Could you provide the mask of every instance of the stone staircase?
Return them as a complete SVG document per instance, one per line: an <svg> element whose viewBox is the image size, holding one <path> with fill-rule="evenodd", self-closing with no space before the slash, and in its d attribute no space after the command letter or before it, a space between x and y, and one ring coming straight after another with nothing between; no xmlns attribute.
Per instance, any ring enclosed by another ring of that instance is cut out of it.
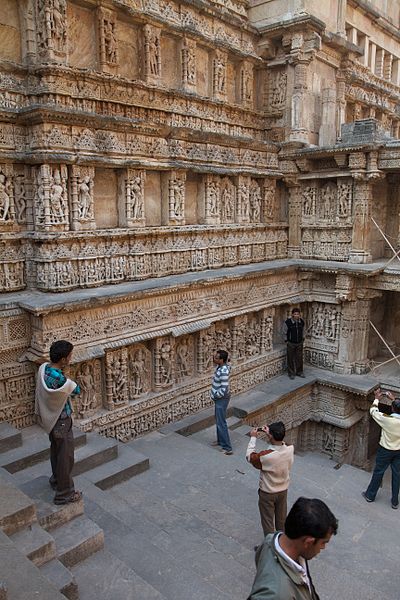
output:
<svg viewBox="0 0 400 600"><path fill-rule="evenodd" d="M23 565L19 571L7 568L7 561L0 562L0 582L4 584L4 597L8 600L21 600L22 581L25 577L24 573L29 573L29 580L25 581L26 590L31 590L33 598L32 585L37 587L39 596L44 598L49 590L49 598L58 598L56 590L71 600L77 600L79 596L77 583L71 569L102 549L104 545L104 533L101 527L84 514L84 498L75 503L57 506L53 502L54 493L49 486L49 438L37 425L18 431L6 423L0 423L0 554L9 554L11 548L17 562ZM106 490L150 468L148 458L117 442L94 433L86 434L75 430L75 456L74 477L85 474L85 478L97 489ZM32 564L36 567L32 574Z"/></svg>

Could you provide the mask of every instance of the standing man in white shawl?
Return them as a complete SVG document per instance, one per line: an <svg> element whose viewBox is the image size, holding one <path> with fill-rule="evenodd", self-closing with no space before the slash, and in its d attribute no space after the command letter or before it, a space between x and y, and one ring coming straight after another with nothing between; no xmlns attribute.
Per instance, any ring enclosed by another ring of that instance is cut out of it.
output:
<svg viewBox="0 0 400 600"><path fill-rule="evenodd" d="M37 414L39 423L49 435L51 444L50 451L50 457L52 472L49 482L52 488L56 491L54 503L60 505L79 501L82 496L81 492L75 491L72 476L72 471L74 463L74 443L72 427L72 408L69 396L80 394L80 387L73 381L67 378L63 372L70 362L72 354L73 346L69 341L59 340L50 345L50 363L45 363L40 366L38 374L35 399L35 413Z"/></svg>

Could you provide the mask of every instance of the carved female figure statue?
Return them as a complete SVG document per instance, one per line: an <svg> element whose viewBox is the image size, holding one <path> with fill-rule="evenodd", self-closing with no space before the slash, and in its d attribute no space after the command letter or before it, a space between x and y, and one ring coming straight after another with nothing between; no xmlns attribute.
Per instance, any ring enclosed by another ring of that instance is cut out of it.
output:
<svg viewBox="0 0 400 600"><path fill-rule="evenodd" d="M0 173L0 220L5 221L9 220L10 199L10 195L9 186L6 179L5 175L2 173Z"/></svg>
<svg viewBox="0 0 400 600"><path fill-rule="evenodd" d="M112 389L113 403L119 403L124 401L124 391L126 380L123 373L122 366L122 361L117 357L115 357L113 363L112 367L113 375Z"/></svg>
<svg viewBox="0 0 400 600"><path fill-rule="evenodd" d="M225 68L226 66L223 57L217 55L214 61L214 84L216 93L225 93Z"/></svg>
<svg viewBox="0 0 400 600"><path fill-rule="evenodd" d="M189 357L189 350L187 340L183 339L177 348L177 355L178 375L181 380L189 374L188 366L190 358Z"/></svg>
<svg viewBox="0 0 400 600"><path fill-rule="evenodd" d="M130 196L131 210L132 218L136 220L143 218L143 199L142 180L140 176L137 176L132 179L129 186Z"/></svg>
<svg viewBox="0 0 400 600"><path fill-rule="evenodd" d="M81 220L89 220L92 216L92 208L91 185L91 181L89 176L85 176L81 182L78 187L78 218Z"/></svg>
<svg viewBox="0 0 400 600"><path fill-rule="evenodd" d="M52 36L55 42L55 50L60 51L65 50L64 45L66 35L65 16L65 7L66 5L65 0L53 0L53 10L51 18L51 30Z"/></svg>
<svg viewBox="0 0 400 600"><path fill-rule="evenodd" d="M17 214L17 221L21 222L25 221L26 215L26 202L25 189L23 181L23 177L21 175L16 177L14 186L15 194L15 202Z"/></svg>
<svg viewBox="0 0 400 600"><path fill-rule="evenodd" d="M261 193L259 185L254 181L250 190L250 198L251 218L252 222L259 222L261 215Z"/></svg>
<svg viewBox="0 0 400 600"><path fill-rule="evenodd" d="M53 223L62 223L65 219L65 212L64 191L59 170L57 168L54 172L53 178L50 187L50 207L51 219Z"/></svg>
<svg viewBox="0 0 400 600"><path fill-rule="evenodd" d="M116 62L117 44L114 29L113 22L106 20L104 22L104 41L106 58L107 62L113 64Z"/></svg>
<svg viewBox="0 0 400 600"><path fill-rule="evenodd" d="M208 187L208 195L209 215L212 216L217 216L218 214L218 191L219 191L217 183L214 181L210 181Z"/></svg>
<svg viewBox="0 0 400 600"><path fill-rule="evenodd" d="M134 398L138 397L144 390L145 364L145 360L143 351L139 348L133 356L130 365L130 386L131 396Z"/></svg>
<svg viewBox="0 0 400 600"><path fill-rule="evenodd" d="M150 74L157 76L159 75L159 69L160 55L159 57L160 47L159 39L157 34L153 33L148 36L148 61Z"/></svg>
<svg viewBox="0 0 400 600"><path fill-rule="evenodd" d="M86 412L96 406L95 387L94 378L89 363L83 363L80 374L78 377L78 379L81 389L79 414L80 413L82 417Z"/></svg>
<svg viewBox="0 0 400 600"><path fill-rule="evenodd" d="M160 372L162 383L167 384L171 382L172 369L171 360L171 345L167 342L162 344L160 351Z"/></svg>
<svg viewBox="0 0 400 600"><path fill-rule="evenodd" d="M224 222L233 220L234 214L234 198L233 191L227 183L223 189L221 196L222 214L222 219Z"/></svg>

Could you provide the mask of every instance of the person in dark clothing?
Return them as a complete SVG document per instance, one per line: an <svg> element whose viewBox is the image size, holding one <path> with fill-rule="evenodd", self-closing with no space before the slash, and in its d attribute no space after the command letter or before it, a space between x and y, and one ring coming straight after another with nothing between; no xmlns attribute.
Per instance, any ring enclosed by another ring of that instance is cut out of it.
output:
<svg viewBox="0 0 400 600"><path fill-rule="evenodd" d="M293 308L291 315L284 323L284 330L285 340L287 344L287 365L289 378L294 379L296 375L300 377L305 377L303 370L303 347L304 331L305 321L300 317L300 308Z"/></svg>

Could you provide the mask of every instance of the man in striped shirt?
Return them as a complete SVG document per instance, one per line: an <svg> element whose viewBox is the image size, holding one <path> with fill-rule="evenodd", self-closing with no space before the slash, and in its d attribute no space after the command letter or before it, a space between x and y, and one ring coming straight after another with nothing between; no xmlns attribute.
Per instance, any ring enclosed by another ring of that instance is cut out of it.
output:
<svg viewBox="0 0 400 600"><path fill-rule="evenodd" d="M213 378L210 395L215 404L215 415L217 435L217 440L211 445L220 446L221 451L228 455L234 454L233 452L226 420L226 413L230 398L229 378L231 367L227 364L228 358L228 353L223 350L217 350L214 355L213 360L216 367Z"/></svg>

